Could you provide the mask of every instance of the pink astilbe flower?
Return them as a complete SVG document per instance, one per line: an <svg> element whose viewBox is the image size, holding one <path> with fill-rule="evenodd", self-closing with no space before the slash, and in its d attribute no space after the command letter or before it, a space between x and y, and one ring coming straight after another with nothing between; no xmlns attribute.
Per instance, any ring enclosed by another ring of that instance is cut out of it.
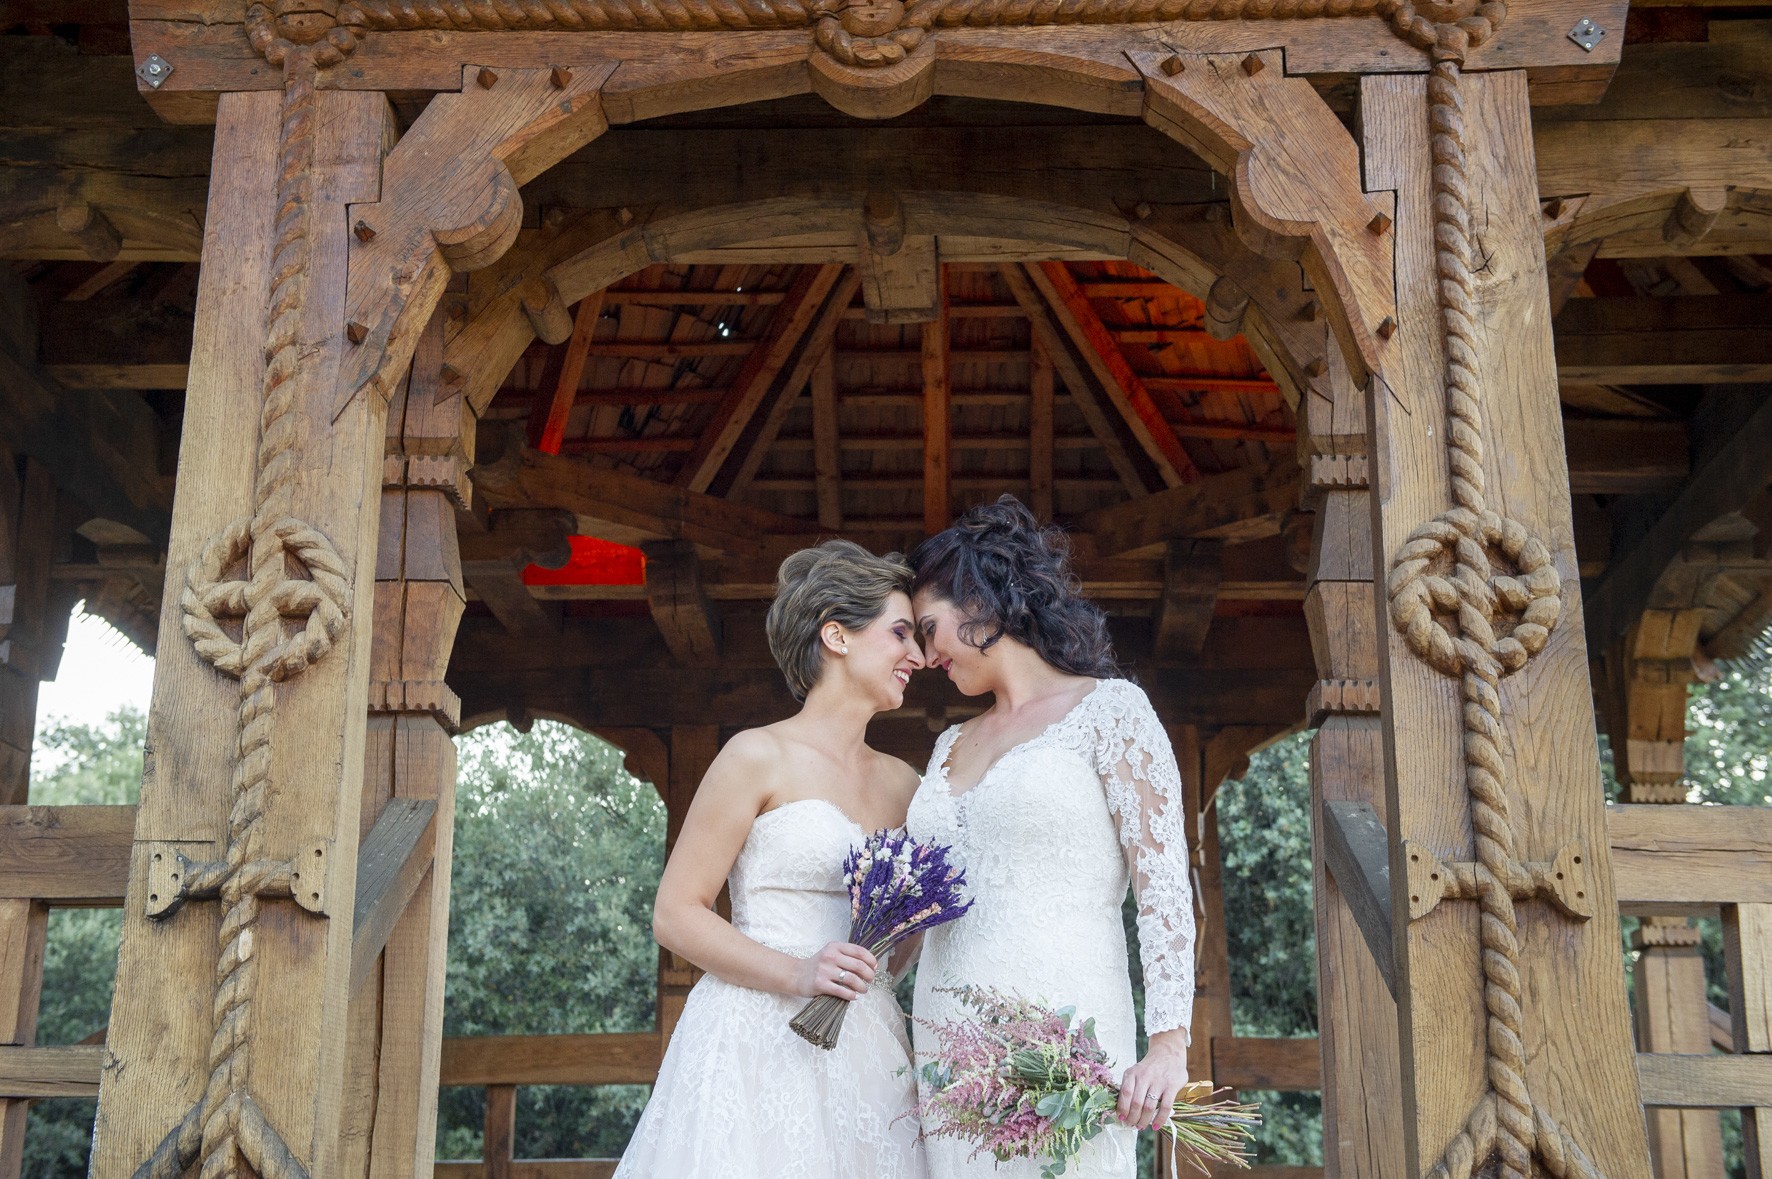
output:
<svg viewBox="0 0 1772 1179"><path fill-rule="evenodd" d="M990 987L943 988L974 1014L972 1018L922 1023L937 1035L937 1050L923 1054L918 1069L920 1098L909 1115L921 1119L926 1135L972 1142L972 1159L987 1153L1000 1162L1018 1158L1044 1158L1043 1179L1055 1179L1115 1114L1119 1092L1107 1055L1096 1037L1093 1018L1073 1027L1074 1009L1051 1009ZM1259 1120L1257 1106L1218 1100L1209 1082L1194 1082L1180 1093L1163 1132L1170 1136L1172 1151L1199 1166L1208 1159L1248 1166L1248 1143Z"/></svg>

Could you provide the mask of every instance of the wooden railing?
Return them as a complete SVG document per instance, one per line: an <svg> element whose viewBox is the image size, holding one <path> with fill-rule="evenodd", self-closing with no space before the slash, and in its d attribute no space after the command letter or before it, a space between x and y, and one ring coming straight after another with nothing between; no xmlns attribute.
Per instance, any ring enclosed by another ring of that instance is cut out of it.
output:
<svg viewBox="0 0 1772 1179"><path fill-rule="evenodd" d="M1772 808L1614 805L1607 809L1619 911L1627 915L1713 915L1722 917L1729 974L1729 1011L1714 1013L1715 1038L1731 1050L1709 1055L1639 1054L1639 1074L1646 1107L1741 1108L1751 1176L1772 1177ZM580 1036L474 1037L444 1041L441 1084L484 1087L487 1095L483 1159L437 1163L436 1179L602 1179L613 1171L612 1160L515 1159L515 1091L522 1085L650 1084L657 1076L662 1040L654 1033ZM133 827L132 807L0 807L0 900L27 899L52 905L117 906L125 892ZM1322 1084L1316 1039L1214 1038L1212 1069L1218 1082L1240 1089L1314 1090ZM0 1046L0 1099L95 1096L104 1049L98 1044L66 1047ZM1315 1168L1261 1168L1263 1179L1319 1179Z"/></svg>

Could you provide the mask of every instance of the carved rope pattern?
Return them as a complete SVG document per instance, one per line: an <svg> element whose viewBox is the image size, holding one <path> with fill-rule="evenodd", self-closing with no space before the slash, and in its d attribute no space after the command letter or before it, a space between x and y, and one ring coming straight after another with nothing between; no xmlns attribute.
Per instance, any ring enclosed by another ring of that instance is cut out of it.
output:
<svg viewBox="0 0 1772 1179"><path fill-rule="evenodd" d="M285 68L278 146L277 209L270 276L259 438L252 517L234 522L212 538L189 568L181 602L184 631L200 655L223 673L239 678L238 734L224 861L200 868L217 877L223 910L216 966L208 1079L196 1119L187 1116L137 1171L137 1179L168 1179L201 1156L201 1179L238 1179L247 1168L262 1179L305 1179L306 1170L268 1124L247 1087L257 970L253 942L262 896L277 893L290 865L266 862L259 853L268 791L277 682L293 678L326 656L347 618L350 576L332 543L316 529L290 516L291 497L303 436L294 403L311 258L308 235L314 150L316 65L340 52L334 39L301 46L276 34L261 5L255 7L254 43ZM236 643L222 630L218 616L241 616L241 638ZM224 581L227 569L244 559L247 580ZM290 556L304 566L312 580L289 577ZM284 638L285 617L304 618L298 634Z"/></svg>
<svg viewBox="0 0 1772 1179"><path fill-rule="evenodd" d="M818 46L845 64L871 68L901 62L934 28L1125 24L1218 20L1275 20L1377 16L1385 20L1397 35L1417 48L1430 49L1444 39L1443 29L1455 29L1469 45L1482 42L1506 18L1506 5L1498 0L1478 4L1473 14L1451 25L1438 25L1417 11L1411 0L913 0L868 6L867 16L856 17L850 0L349 0L339 8L338 27L326 34L341 55L348 54L363 30L408 31L443 29L461 31L634 31L663 32L814 28ZM269 30L253 42L271 44L277 35Z"/></svg>
<svg viewBox="0 0 1772 1179"><path fill-rule="evenodd" d="M1477 356L1477 320L1461 78L1464 53L1495 29L1480 12L1470 21L1439 27L1428 87L1436 276L1445 350L1444 392L1448 417L1445 444L1454 507L1416 529L1398 550L1387 582L1394 621L1414 653L1438 671L1462 679L1465 780L1476 847L1486 1028L1485 1049L1486 1090L1427 1178L1466 1179L1495 1154L1504 1179L1531 1179L1534 1154L1556 1179L1602 1179L1594 1162L1531 1095L1526 1078L1516 896L1530 896L1526 867L1515 858L1498 682L1542 651L1561 613L1561 581L1546 547L1523 526L1488 509L1485 490L1483 392ZM1495 570L1492 554L1506 558L1518 573L1504 576ZM1506 634L1497 629L1505 613L1518 617ZM1450 574L1433 571L1449 559ZM1456 619L1456 628L1441 625L1440 618Z"/></svg>

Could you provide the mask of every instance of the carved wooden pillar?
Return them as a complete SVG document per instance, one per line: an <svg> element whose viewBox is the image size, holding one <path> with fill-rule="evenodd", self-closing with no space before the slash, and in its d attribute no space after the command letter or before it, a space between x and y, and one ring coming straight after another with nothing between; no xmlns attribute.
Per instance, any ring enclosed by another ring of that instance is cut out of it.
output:
<svg viewBox="0 0 1772 1179"><path fill-rule="evenodd" d="M1439 31L1431 74L1361 80L1367 189L1396 191L1396 220L1370 229L1395 235L1396 317L1377 331L1383 339L1371 385L1374 558L1388 597L1380 648L1406 1160L1411 1175L1444 1165L1453 1179L1496 1165L1502 1179L1523 1179L1539 1165L1558 1178L1644 1179L1649 1165L1628 1023L1571 523L1525 77L1521 71L1464 72L1460 63L1469 38L1491 30L1485 15Z"/></svg>
<svg viewBox="0 0 1772 1179"><path fill-rule="evenodd" d="M414 848L403 868L409 882L380 895L387 912L371 914L366 898L357 905L359 923L392 930L378 962L356 953L342 1174L373 1179L428 1179L432 1171L444 992L456 767L455 733L460 721L460 701L443 680L456 628L465 606L456 529L456 508L467 507L474 421L458 382L446 382L441 373L445 315L437 314L416 349L409 381L390 405L382 494L361 834L373 843L375 827L399 820L398 805L419 802L433 805L430 835Z"/></svg>
<svg viewBox="0 0 1772 1179"><path fill-rule="evenodd" d="M1312 391L1304 398L1308 500L1316 509L1305 609L1320 679L1309 700L1307 723L1316 727L1310 753L1319 1038L1323 1064L1322 1098L1326 1179L1401 1179L1405 1175L1395 1001L1389 983L1390 962L1378 960L1363 934L1356 905L1389 900L1359 892L1359 881L1345 883L1329 872L1325 852L1330 803L1370 807L1378 824L1389 819L1384 790L1385 747L1379 718L1377 602L1374 594L1365 397L1336 353L1330 352L1327 392ZM1388 931L1377 953L1389 957Z"/></svg>
<svg viewBox="0 0 1772 1179"><path fill-rule="evenodd" d="M342 398L340 375L352 348L344 309L351 240L347 204L378 196L390 111L382 95L317 90L311 49L287 46L285 90L221 97L189 385L144 776L92 1166L95 1177L173 1176L199 1160L210 1179L253 1173L267 1179L335 1174L346 1031L385 405L373 389Z"/></svg>

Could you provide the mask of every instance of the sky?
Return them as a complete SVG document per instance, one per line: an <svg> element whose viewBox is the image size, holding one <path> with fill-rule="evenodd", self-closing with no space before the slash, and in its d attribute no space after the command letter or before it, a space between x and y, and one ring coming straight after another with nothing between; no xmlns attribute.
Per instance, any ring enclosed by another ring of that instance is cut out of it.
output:
<svg viewBox="0 0 1772 1179"><path fill-rule="evenodd" d="M52 719L94 725L119 708L129 705L145 713L149 703L154 663L128 640L103 620L77 609L73 615L57 679L40 685L37 716L39 730Z"/></svg>

